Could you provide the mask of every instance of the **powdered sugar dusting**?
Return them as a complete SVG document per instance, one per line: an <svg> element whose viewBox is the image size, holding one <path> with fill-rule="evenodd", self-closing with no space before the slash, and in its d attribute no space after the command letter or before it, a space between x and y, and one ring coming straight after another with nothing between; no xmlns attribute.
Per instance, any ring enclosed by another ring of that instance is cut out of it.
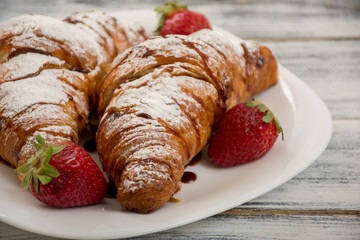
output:
<svg viewBox="0 0 360 240"><path fill-rule="evenodd" d="M197 39L199 39L205 42L210 45L229 59L231 65L231 61L235 61L240 63L239 69L244 69L245 65L245 62L242 56L243 56L244 52L243 48L241 47L241 43L248 43L248 41L241 40L241 39L235 42L233 41L230 42L227 38L222 37L219 33L206 29L204 29L191 34L191 36Z"/></svg>
<svg viewBox="0 0 360 240"><path fill-rule="evenodd" d="M29 52L29 53L19 55L10 59L9 61L4 63L0 65L0 75L2 78L0 81L5 81L28 76L29 75L37 73L43 67L47 65L53 65L59 67L65 67L65 62L57 58L50 56L42 54Z"/></svg>
<svg viewBox="0 0 360 240"><path fill-rule="evenodd" d="M62 125L66 123L72 128L76 129L76 124L73 120L69 114L64 112L61 105L56 105L45 104L41 105L35 105L28 108L20 114L18 114L12 117L13 126L18 127L26 131L30 131L34 127L39 125L50 124L57 124ZM51 126L46 126L49 127Z"/></svg>
<svg viewBox="0 0 360 240"><path fill-rule="evenodd" d="M83 12L75 13L63 20L66 22L72 23L77 27L83 30L94 37L99 44L98 44L101 49L101 54L106 58L105 62L110 62L116 53L116 49L114 43L114 37L116 36L117 30L116 20L112 17L105 13L100 11L92 11L88 12Z"/></svg>
<svg viewBox="0 0 360 240"><path fill-rule="evenodd" d="M75 135L77 134L71 126L65 126L57 125L55 126L48 126L41 128L40 127L40 131L49 132L56 132L61 133L68 136Z"/></svg>
<svg viewBox="0 0 360 240"><path fill-rule="evenodd" d="M136 131L140 131L146 134L148 129L154 128L158 129L160 128L164 129L157 121L153 119L148 119L135 116L137 115L131 114L126 114L121 116L121 119L116 119L114 120L110 119L105 123L109 125L108 131L104 132L106 140L107 139L108 139L112 136L118 132L126 131L127 129L138 128ZM134 138L132 137L129 132L127 135L122 137L129 137L130 139ZM109 113L106 113L103 118L103 119L107 119L107 114Z"/></svg>
<svg viewBox="0 0 360 240"><path fill-rule="evenodd" d="M129 106L134 106L134 110L138 113L145 113L149 115L155 119L161 119L166 122L172 125L182 124L186 119L186 117L177 104L170 98L162 94L166 89L163 91L149 91L148 87L144 86L139 88L128 88L125 84L121 90L122 91L119 97L113 100L109 105L109 107L115 107L119 108ZM144 80L141 77L141 79L133 81L133 83Z"/></svg>
<svg viewBox="0 0 360 240"><path fill-rule="evenodd" d="M181 169L181 165L190 161L185 157L192 158L206 143L211 131L211 125L214 121L215 113L205 113L204 104L211 108L216 108L220 100L219 91L212 82L217 80L221 88L225 88L230 80L224 61L227 55L231 57L240 53L232 50L233 45L224 46L220 40L214 45L207 44L201 39L182 36L171 36L166 38L156 37L129 50L114 61L115 73L119 74L110 75L110 81L116 82L117 77L121 79L119 86L115 90L112 99L107 107L110 112L121 112L125 114L113 119L106 110L103 120L100 124L101 135L111 139L115 132L120 136L116 139L118 145L114 148L114 152L121 152L117 159L111 159L111 161L122 161L121 166L130 166L123 169L124 179L122 186L125 191L133 191L144 186L144 181L152 181L159 178L156 174L167 174L168 169L157 169L156 173L151 170L140 165L135 168L131 163L151 159L155 159L163 161L172 166L172 169ZM149 66L153 66L155 68L148 71ZM159 56L162 62L158 62L157 56ZM126 81L126 77L130 78L130 81ZM212 37L207 34L208 40ZM168 63L163 59L169 59ZM206 71L208 67L211 72Z"/></svg>
<svg viewBox="0 0 360 240"><path fill-rule="evenodd" d="M130 157L126 160L128 161L137 160L160 159L166 161L166 163L174 168L177 168L176 163L181 163L181 156L177 153L175 149L168 145L159 145L156 143L152 143L144 147L140 147L138 151L136 151L131 155L128 156ZM140 176L138 176L138 178L143 178ZM165 167L164 170L166 170Z"/></svg>
<svg viewBox="0 0 360 240"><path fill-rule="evenodd" d="M235 81L243 83L244 71L247 51L253 52L257 50L256 46L249 43L248 49L232 43L211 31L199 31L192 36L170 35L164 38L160 37L155 37L126 51L113 62L113 70L105 79L100 90L101 105L100 114L104 114L99 126L98 136L98 149L104 163L108 168L118 187L118 197L126 196L119 200L126 206L127 201L137 197L136 193L127 200L127 194L139 190L139 194L150 191L154 188L169 188L165 192L169 198L175 190L183 172L183 168L206 144L211 135L211 128L221 114L225 112L227 105L227 100L235 94ZM106 142L116 143L114 149L107 146ZM129 202L133 209L137 202ZM138 202L140 208L143 202ZM150 192L147 199L152 196Z"/></svg>
<svg viewBox="0 0 360 240"><path fill-rule="evenodd" d="M14 35L10 43L16 48L26 48L31 47L46 52L54 52L63 49L67 50L71 56L77 56L84 61L82 67L87 70L93 69L97 63L103 63L107 60L103 53L101 48L96 40L95 35L76 26L45 15L24 15L12 19L2 26L0 30L0 35Z"/></svg>
<svg viewBox="0 0 360 240"><path fill-rule="evenodd" d="M79 132L84 126L90 111L89 100L92 96L96 82L104 74L104 70L119 51L123 51L125 47L143 40L147 37L140 25L126 24L127 29L122 29L125 25L119 24L115 18L103 12L96 11L76 13L62 21L45 15L31 14L12 18L0 26L0 40L3 44L0 47L3 51L0 57L0 120L15 129L0 128L0 135L17 143L16 149L1 149L0 155L17 166L20 159L24 161L23 157L29 157L29 154L34 152L33 142L35 134L40 134L49 143L66 140L77 142ZM137 34L142 35L135 40ZM23 136L17 135L20 131ZM134 42L129 42L127 38Z"/></svg>
<svg viewBox="0 0 360 240"><path fill-rule="evenodd" d="M122 185L126 191L131 192L136 191L137 189L145 187L145 186L161 184L165 181L172 181L171 176L168 170L165 166L153 163L152 162L137 164L137 161L126 166L126 171L128 174L126 178L122 183Z"/></svg>
<svg viewBox="0 0 360 240"><path fill-rule="evenodd" d="M179 132L186 143L193 146L193 150L190 154L194 155L198 145L196 134L207 134L201 132L203 122L197 120L202 118L196 116L192 116L196 124L193 126L187 114L191 114L195 115L202 111L202 105L184 91L183 88L190 88L195 89L200 92L207 92L214 102L217 98L217 92L213 85L205 81L186 76L171 77L170 73L164 71L162 74L156 73L157 78L152 78L154 73L150 73L136 80L122 85L121 89L118 90L119 97L115 99L110 103L109 108L121 109L127 107L132 106L130 111L135 112L132 114L126 114L116 121L110 121L105 135L109 137L116 132L122 132L121 137L118 141L120 146L124 147L124 143L126 143L126 147L122 154L124 161L129 162L136 160L157 159L163 159L170 165L174 165L173 168L178 169L183 162L183 152L179 152L178 148L168 144L169 141L174 141L173 133L169 132L168 128L175 129ZM126 178L123 186L126 191L134 191L138 188L143 187L143 181L152 181L149 177L149 172L144 169L138 172L136 178L130 179ZM135 116L144 113L148 114L152 118L150 119ZM157 170L157 174L165 174L164 172ZM167 127L163 126L159 121L166 123ZM126 174L133 174L127 169ZM118 151L116 146L113 151Z"/></svg>
<svg viewBox="0 0 360 240"><path fill-rule="evenodd" d="M259 50L260 45L257 42L253 41L246 41L245 44L249 52L253 53L257 53Z"/></svg>
<svg viewBox="0 0 360 240"><path fill-rule="evenodd" d="M143 42L147 38L152 35L151 34L147 29L144 29L142 25L137 22L133 21L123 20L119 20L118 22L119 28L123 30L127 38L127 41L132 45Z"/></svg>
<svg viewBox="0 0 360 240"><path fill-rule="evenodd" d="M62 91L58 90L64 88L61 81L57 80L56 75L51 71L46 71L35 77L12 82L6 82L0 85L0 104L2 111L2 116L11 118L12 117L19 112L32 105L37 103L60 104L65 104L69 100L67 95ZM26 84L22 83L26 81Z"/></svg>

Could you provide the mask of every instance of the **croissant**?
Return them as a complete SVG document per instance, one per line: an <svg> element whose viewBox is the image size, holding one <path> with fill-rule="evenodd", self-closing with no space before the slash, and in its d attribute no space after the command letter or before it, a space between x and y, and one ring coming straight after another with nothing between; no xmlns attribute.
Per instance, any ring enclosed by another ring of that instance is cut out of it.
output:
<svg viewBox="0 0 360 240"><path fill-rule="evenodd" d="M23 15L9 20L0 26L0 153L0 157L16 167L23 165L36 151L33 142L36 135L41 135L49 146L66 140L77 143L80 133L88 123L89 114L97 106L96 85L105 74L107 67L118 54L130 46L139 43L147 38L147 34L139 24L118 22L115 18L103 12L95 11L76 13L62 20L43 15Z"/></svg>
<svg viewBox="0 0 360 240"><path fill-rule="evenodd" d="M170 35L166 37L155 37L128 49L114 60L111 71L102 80L97 87L99 99L98 114L100 118L96 139L100 160L104 168L109 174L117 189L117 199L124 208L137 212L146 213L156 210L167 202L179 187L184 168L191 160L208 142L214 125L226 110L275 84L278 80L278 69L276 60L268 48L253 42L241 42L240 45L235 45L211 30L203 30L190 36Z"/></svg>

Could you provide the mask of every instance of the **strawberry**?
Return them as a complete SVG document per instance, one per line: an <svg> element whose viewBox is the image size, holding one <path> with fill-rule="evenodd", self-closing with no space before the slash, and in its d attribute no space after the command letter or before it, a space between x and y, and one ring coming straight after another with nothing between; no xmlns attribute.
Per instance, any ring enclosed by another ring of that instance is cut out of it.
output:
<svg viewBox="0 0 360 240"><path fill-rule="evenodd" d="M282 128L273 113L261 102L253 100L250 100L246 103L238 104L227 112L220 120L208 147L208 155L210 160L214 163L220 166L233 166L252 161L260 158L272 148L278 137L281 132L283 140L283 133Z"/></svg>
<svg viewBox="0 0 360 240"><path fill-rule="evenodd" d="M188 35L199 30L204 29L212 29L210 24L207 18L203 14L189 10L186 6L178 3L174 1L165 3L165 5L155 8L155 11L159 13L160 17L158 26L156 30L157 35L165 36L169 34L175 34Z"/></svg>
<svg viewBox="0 0 360 240"><path fill-rule="evenodd" d="M30 192L40 201L48 205L59 207L70 207L83 206L97 203L103 200L105 196L107 188L107 184L104 175L98 166L87 152L79 146L73 143L65 143L58 145L51 146L46 149L45 143L42 137L37 135L34 144L37 150L37 154L29 159L27 163L16 169L16 172L26 174L21 186L26 190L30 188Z"/></svg>

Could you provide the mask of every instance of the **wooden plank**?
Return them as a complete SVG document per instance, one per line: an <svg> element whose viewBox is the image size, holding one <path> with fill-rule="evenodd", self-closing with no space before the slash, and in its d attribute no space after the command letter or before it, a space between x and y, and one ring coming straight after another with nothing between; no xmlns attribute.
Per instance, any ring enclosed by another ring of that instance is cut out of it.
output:
<svg viewBox="0 0 360 240"><path fill-rule="evenodd" d="M52 238L25 231L14 227L9 225L2 222L0 222L0 239L13 240L32 240L30 239L39 240L54 240L58 238Z"/></svg>
<svg viewBox="0 0 360 240"><path fill-rule="evenodd" d="M345 215L331 215L314 213L310 214L279 214L276 212L237 212L233 215L226 212L191 224L161 232L130 239L228 239L257 239L261 240L268 239L279 240L306 239L329 240L357 240L360 233L360 216L357 214ZM0 238L10 240L29 239L46 240L44 239L54 240L58 238L51 238L16 229L3 223L0 223Z"/></svg>
<svg viewBox="0 0 360 240"><path fill-rule="evenodd" d="M312 215L286 215L268 214L264 215L260 214L252 215L245 215L218 215L214 217L203 220L193 224L156 234L141 237L135 239L167 239L171 238L180 239L193 239L194 234L197 239L261 239L285 240L300 239L337 240L341 239L354 240L358 239L360 223L360 217L353 216L345 218L334 216ZM216 229L211 226L218 226Z"/></svg>
<svg viewBox="0 0 360 240"><path fill-rule="evenodd" d="M206 13L214 24L245 38L292 38L305 37L309 38L328 37L335 37L339 38L356 37L360 37L360 15L358 11L359 4L355 4L348 1L342 4L331 1L237 1L243 4L223 4L220 6L212 5L197 7L199 11Z"/></svg>
<svg viewBox="0 0 360 240"><path fill-rule="evenodd" d="M308 85L322 98L329 109L332 115L336 119L360 119L360 67L360 38L359 40L309 41L279 41L271 42L267 41L263 43L270 47L280 63L296 75Z"/></svg>
<svg viewBox="0 0 360 240"><path fill-rule="evenodd" d="M311 165L301 173L286 183L274 190L237 208L241 209L247 208L266 209L277 209L318 210L360 210L360 176L359 172L360 166L360 120L334 120L334 130L332 138L325 152Z"/></svg>
<svg viewBox="0 0 360 240"><path fill-rule="evenodd" d="M277 216L286 215L298 215L329 216L350 217L360 217L360 211L354 210L328 210L330 209L322 210L294 210L272 209L271 210L265 209L232 209L219 214L222 215L234 215L249 216L270 215L279 215Z"/></svg>
<svg viewBox="0 0 360 240"><path fill-rule="evenodd" d="M253 1L237 0L239 1L213 1L180 1L189 5L193 9L201 12L208 16L212 23L245 38L293 38L304 37L308 38L329 37L345 38L350 37L360 38L360 18L359 9L360 4L357 0L339 1L328 0L318 1L299 1L293 0L289 1L285 0L279 1ZM41 13L43 12L58 17L63 17L75 11L83 11L100 8L106 11L114 11L126 9L152 9L161 3L157 0L143 1L139 0L127 1L126 2L113 0L107 1L90 1L86 2L80 1L58 1L27 2L16 0L0 1L0 21L3 21L11 17L31 12Z"/></svg>

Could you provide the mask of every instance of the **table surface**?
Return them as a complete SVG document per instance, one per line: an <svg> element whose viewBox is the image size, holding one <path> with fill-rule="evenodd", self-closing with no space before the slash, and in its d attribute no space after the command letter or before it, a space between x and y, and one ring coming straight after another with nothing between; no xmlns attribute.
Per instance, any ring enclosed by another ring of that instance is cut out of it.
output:
<svg viewBox="0 0 360 240"><path fill-rule="evenodd" d="M242 205L203 220L173 229L140 237L146 239L273 239L360 239L360 66L360 0L281 0L277 1L251 0L210 0L198 1L182 1L193 9L205 13L212 23L245 39L253 39L270 47L280 63L300 78L321 97L329 109L333 120L333 134L329 144L321 156L309 167L289 181L268 193ZM0 23L11 17L27 13L43 13L58 17L63 17L73 12L94 9L109 11L129 9L152 9L163 1L145 1L135 0L131 1L101 0L81 1L59 0L55 1L37 0L28 1L10 0L1 0L0 5ZM50 239L48 237L30 233L0 222L0 239Z"/></svg>

